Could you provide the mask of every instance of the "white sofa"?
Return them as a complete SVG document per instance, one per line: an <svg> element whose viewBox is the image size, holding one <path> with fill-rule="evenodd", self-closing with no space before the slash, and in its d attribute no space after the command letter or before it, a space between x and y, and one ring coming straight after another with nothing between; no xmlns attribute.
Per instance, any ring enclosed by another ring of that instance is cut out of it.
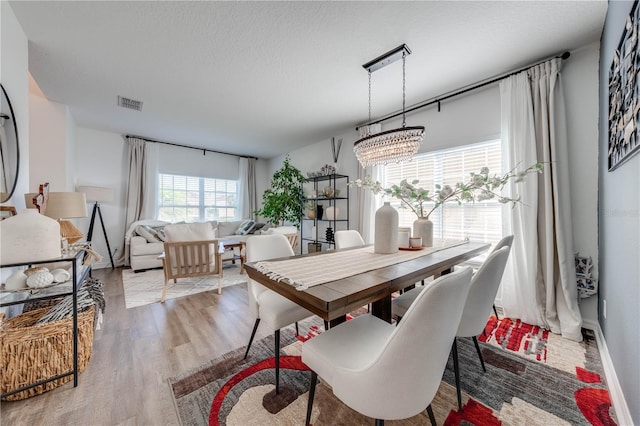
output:
<svg viewBox="0 0 640 426"><path fill-rule="evenodd" d="M165 225L170 223L154 220L142 220L133 223L130 227L125 237L125 258L132 270L137 272L149 269L158 268L162 267L162 261L157 257L163 253L164 247L162 232ZM210 221L211 225L215 232L216 237L220 240L228 240L245 241L251 234L236 234L239 228L246 220L224 222ZM228 258L234 255L233 251L231 250L223 255L223 259Z"/></svg>

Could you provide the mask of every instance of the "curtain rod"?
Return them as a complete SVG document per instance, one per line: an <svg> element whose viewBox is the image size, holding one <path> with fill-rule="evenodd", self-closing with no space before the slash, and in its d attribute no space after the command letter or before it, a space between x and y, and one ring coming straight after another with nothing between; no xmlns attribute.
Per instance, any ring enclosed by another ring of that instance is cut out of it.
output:
<svg viewBox="0 0 640 426"><path fill-rule="evenodd" d="M405 114L434 104L438 104L438 111L440 111L440 102L460 95L468 92L494 83L546 62L551 59L558 58L565 60L570 57L570 52L566 51L560 55L553 56L544 60L501 75L495 76L483 81L478 82L455 91L449 92L422 102L410 107L404 111ZM361 124L356 127L357 130L362 127L383 122L396 117L400 116L404 113L400 110L399 112L393 113L376 120Z"/></svg>
<svg viewBox="0 0 640 426"><path fill-rule="evenodd" d="M242 158L254 159L258 160L258 157L244 155L234 154L226 152L213 150L205 148L202 148L191 146L170 142L156 140L145 137L134 135L128 134L124 136L127 138L135 138L144 140L150 142L162 144L184 148L192 149L201 151L204 153L209 152L226 155L234 156Z"/></svg>

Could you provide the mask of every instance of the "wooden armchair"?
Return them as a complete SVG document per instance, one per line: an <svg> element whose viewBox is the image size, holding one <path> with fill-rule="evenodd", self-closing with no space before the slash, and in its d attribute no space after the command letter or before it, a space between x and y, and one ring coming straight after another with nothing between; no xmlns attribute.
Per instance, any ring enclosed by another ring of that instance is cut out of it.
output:
<svg viewBox="0 0 640 426"><path fill-rule="evenodd" d="M164 285L161 299L161 303L165 301L169 280L173 280L174 284L177 283L177 278L197 277L201 276L218 275L218 294L221 294L223 273L222 264L222 255L218 240L205 240L203 241L188 241L164 242L163 271L164 269Z"/></svg>

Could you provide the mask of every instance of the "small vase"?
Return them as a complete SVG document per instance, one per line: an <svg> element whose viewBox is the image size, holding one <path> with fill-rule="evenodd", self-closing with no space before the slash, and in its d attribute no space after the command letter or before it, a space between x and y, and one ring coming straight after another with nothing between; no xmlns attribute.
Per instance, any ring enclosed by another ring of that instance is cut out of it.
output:
<svg viewBox="0 0 640 426"><path fill-rule="evenodd" d="M339 214L339 208L334 206L331 206L326 209L326 217L328 220L332 220L337 219L337 218Z"/></svg>
<svg viewBox="0 0 640 426"><path fill-rule="evenodd" d="M308 210L306 213L308 218L311 219L315 219L316 217L316 211L314 210Z"/></svg>
<svg viewBox="0 0 640 426"><path fill-rule="evenodd" d="M398 252L398 226L399 220L397 210L391 206L389 202L385 202L383 206L376 211L375 218L374 252L380 254L390 254Z"/></svg>
<svg viewBox="0 0 640 426"><path fill-rule="evenodd" d="M324 211L322 205L318 204L316 208L316 216L318 220L322 220Z"/></svg>
<svg viewBox="0 0 640 426"><path fill-rule="evenodd" d="M27 288L27 277L23 269L17 269L6 279L5 288L7 290L21 290Z"/></svg>
<svg viewBox="0 0 640 426"><path fill-rule="evenodd" d="M413 237L421 237L422 239L423 246L428 247L433 247L433 222L425 217L418 217L413 224Z"/></svg>

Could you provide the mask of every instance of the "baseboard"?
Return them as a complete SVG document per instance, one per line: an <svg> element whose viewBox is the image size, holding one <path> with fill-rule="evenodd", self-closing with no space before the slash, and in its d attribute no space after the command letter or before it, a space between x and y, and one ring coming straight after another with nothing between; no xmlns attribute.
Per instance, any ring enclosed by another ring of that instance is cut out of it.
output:
<svg viewBox="0 0 640 426"><path fill-rule="evenodd" d="M605 339L600 326L599 322L591 320L584 320L583 327L594 331L598 348L604 371L612 403L620 426L634 426L629 409L625 399L612 362Z"/></svg>

